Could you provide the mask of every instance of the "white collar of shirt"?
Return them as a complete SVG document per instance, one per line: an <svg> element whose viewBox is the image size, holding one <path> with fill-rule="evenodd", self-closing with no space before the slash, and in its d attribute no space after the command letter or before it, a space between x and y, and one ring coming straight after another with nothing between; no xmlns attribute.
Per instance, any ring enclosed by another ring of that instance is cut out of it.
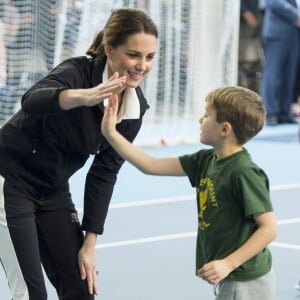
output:
<svg viewBox="0 0 300 300"><path fill-rule="evenodd" d="M117 118L117 123L119 123L123 120L130 119L139 119L140 115L140 105L139 101L135 88L132 88L126 87L123 97L122 105L119 110L119 112ZM103 82L107 81L108 79L108 65L107 62L103 73ZM104 106L106 106L108 101L106 98L104 101Z"/></svg>

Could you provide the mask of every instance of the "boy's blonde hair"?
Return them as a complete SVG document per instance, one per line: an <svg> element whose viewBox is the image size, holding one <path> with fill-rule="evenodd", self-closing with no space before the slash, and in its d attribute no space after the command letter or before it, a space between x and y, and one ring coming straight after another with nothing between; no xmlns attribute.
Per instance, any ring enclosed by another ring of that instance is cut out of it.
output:
<svg viewBox="0 0 300 300"><path fill-rule="evenodd" d="M219 123L224 122L228 122L231 124L237 140L240 145L244 144L258 133L263 128L265 120L266 114L262 99L258 94L246 88L229 86L227 87L222 87L214 90L207 95L206 100L207 104L216 110L216 121Z"/></svg>

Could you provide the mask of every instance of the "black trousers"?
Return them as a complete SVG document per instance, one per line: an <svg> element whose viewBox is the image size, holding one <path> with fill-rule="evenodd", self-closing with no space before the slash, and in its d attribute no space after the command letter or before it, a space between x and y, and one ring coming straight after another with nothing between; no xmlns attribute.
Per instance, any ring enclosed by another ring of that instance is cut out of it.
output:
<svg viewBox="0 0 300 300"><path fill-rule="evenodd" d="M0 235L0 240L6 239L5 245L1 241L0 259L5 270L14 300L46 300L47 296L41 263L49 279L55 288L59 299L70 300L92 300L95 296L89 295L86 281L81 280L77 259L77 254L83 242L84 237L80 227L76 211L70 195L68 184L50 196L43 198L38 198L21 190L8 182L4 180L3 192L4 207L0 207L2 218ZM5 220L7 224L7 233L5 233Z"/></svg>

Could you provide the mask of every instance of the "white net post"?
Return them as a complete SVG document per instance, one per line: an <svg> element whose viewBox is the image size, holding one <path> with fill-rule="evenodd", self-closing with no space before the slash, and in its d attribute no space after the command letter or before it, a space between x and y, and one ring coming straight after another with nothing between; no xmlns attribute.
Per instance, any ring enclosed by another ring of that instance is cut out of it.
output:
<svg viewBox="0 0 300 300"><path fill-rule="evenodd" d="M189 75L191 84L189 87L193 98L193 111L199 116L203 113L205 104L205 98L208 93L215 88L225 85L236 85L237 81L238 59L238 44L239 28L240 6L240 1L236 0L217 0L203 1L193 0L192 10L192 23L190 45L190 51L191 66Z"/></svg>

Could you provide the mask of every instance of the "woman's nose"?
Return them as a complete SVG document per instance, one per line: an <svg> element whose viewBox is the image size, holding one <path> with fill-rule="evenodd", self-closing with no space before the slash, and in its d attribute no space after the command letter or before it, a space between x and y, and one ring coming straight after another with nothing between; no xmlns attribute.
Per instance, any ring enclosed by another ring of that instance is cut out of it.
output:
<svg viewBox="0 0 300 300"><path fill-rule="evenodd" d="M141 71L145 71L146 69L146 60L144 59L140 59L137 65L137 69Z"/></svg>

